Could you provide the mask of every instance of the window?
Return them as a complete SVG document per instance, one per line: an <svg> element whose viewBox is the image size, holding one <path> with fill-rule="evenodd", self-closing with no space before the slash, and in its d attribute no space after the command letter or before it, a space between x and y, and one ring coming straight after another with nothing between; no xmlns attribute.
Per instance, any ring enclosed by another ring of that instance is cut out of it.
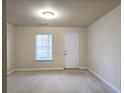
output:
<svg viewBox="0 0 124 93"><path fill-rule="evenodd" d="M36 51L35 60L37 61L48 60L52 60L52 35L48 34L41 35L43 34L40 34L36 35L35 41L36 39L35 43L36 41L36 45L35 48L36 46Z"/></svg>

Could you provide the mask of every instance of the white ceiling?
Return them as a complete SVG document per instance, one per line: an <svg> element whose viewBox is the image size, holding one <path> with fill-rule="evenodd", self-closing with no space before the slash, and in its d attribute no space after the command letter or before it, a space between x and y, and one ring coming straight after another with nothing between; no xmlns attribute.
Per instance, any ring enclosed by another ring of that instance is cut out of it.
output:
<svg viewBox="0 0 124 93"><path fill-rule="evenodd" d="M115 7L120 4L121 0L7 0L7 20L8 22L18 26L41 26L41 23L45 23L49 24L46 26L58 26L63 27L61 26L68 27L82 27L87 26L111 10ZM42 18L39 14L40 11L47 8L50 8L57 12L58 13L58 17L51 20L47 20Z"/></svg>

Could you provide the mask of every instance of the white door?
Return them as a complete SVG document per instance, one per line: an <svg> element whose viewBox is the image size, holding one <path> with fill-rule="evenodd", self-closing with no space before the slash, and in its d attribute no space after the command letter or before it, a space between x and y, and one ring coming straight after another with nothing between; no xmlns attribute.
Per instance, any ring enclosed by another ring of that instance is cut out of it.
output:
<svg viewBox="0 0 124 93"><path fill-rule="evenodd" d="M67 32L69 33L65 33L65 68L78 68L79 66L79 33L78 32L74 33L76 32Z"/></svg>

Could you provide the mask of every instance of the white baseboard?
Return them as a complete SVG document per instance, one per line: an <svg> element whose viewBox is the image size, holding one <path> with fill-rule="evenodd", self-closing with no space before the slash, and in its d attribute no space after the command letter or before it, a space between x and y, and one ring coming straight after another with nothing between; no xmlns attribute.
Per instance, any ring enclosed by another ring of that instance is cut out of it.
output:
<svg viewBox="0 0 124 93"><path fill-rule="evenodd" d="M16 71L34 71L47 70L64 70L64 68L33 68L31 69L16 69Z"/></svg>
<svg viewBox="0 0 124 93"><path fill-rule="evenodd" d="M7 75L8 75L16 71L29 71L42 70L64 70L64 68L34 68L30 69L15 69L7 73ZM79 67L79 69L89 69L86 67Z"/></svg>
<svg viewBox="0 0 124 93"><path fill-rule="evenodd" d="M9 75L16 71L14 68L13 70L12 70L8 72L7 71L7 75Z"/></svg>
<svg viewBox="0 0 124 93"><path fill-rule="evenodd" d="M42 70L64 70L64 68L33 68L31 69L15 69L15 71L29 71ZM87 67L79 67L79 69L87 69Z"/></svg>
<svg viewBox="0 0 124 93"><path fill-rule="evenodd" d="M121 93L121 90L117 88L110 83L104 79L91 69L89 68L87 68L89 71L101 80L105 83L115 91L118 93Z"/></svg>

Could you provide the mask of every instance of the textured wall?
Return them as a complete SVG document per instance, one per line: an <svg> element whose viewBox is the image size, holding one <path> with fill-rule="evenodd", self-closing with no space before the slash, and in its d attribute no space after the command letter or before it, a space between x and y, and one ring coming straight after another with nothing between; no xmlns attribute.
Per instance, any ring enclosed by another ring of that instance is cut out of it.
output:
<svg viewBox="0 0 124 93"><path fill-rule="evenodd" d="M65 62L64 55L64 36L65 32L79 32L80 34L80 67L84 67L85 65L85 28L80 28L58 27L17 27L16 30L16 68L20 69L24 69L41 68L64 68L64 60ZM39 62L35 62L35 35L39 33L51 33L53 36L53 60L51 61Z"/></svg>
<svg viewBox="0 0 124 93"><path fill-rule="evenodd" d="M120 73L121 63L121 9L119 5L118 7L114 9L110 12L94 23L89 26L87 32L87 51L87 66L94 71L103 78L110 83L116 87L120 89L120 77L121 71Z"/></svg>
<svg viewBox="0 0 124 93"><path fill-rule="evenodd" d="M9 72L13 70L14 69L15 55L15 27L12 25L8 23L7 24L7 71Z"/></svg>

